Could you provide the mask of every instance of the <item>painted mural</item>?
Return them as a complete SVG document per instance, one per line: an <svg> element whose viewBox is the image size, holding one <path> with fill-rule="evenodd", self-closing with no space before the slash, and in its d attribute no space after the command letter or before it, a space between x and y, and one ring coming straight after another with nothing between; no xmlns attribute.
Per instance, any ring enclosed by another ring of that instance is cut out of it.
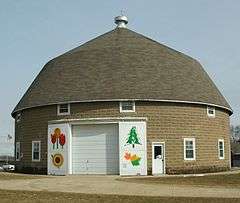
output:
<svg viewBox="0 0 240 203"><path fill-rule="evenodd" d="M135 144L137 144L141 145L140 140L136 131L136 126L133 126L130 131L128 135L127 141L125 145L130 145L128 144L132 145L133 149L135 146Z"/></svg>
<svg viewBox="0 0 240 203"><path fill-rule="evenodd" d="M63 149L63 147L66 141L65 134L62 133L60 128L55 128L54 132L55 133L51 134L51 142L53 146L53 151L55 150L55 146L56 144L56 149L59 149L59 145L61 145L62 148L60 149ZM60 153L56 153L51 155L52 159L52 162L55 167L59 168L63 165L64 159L63 155Z"/></svg>
<svg viewBox="0 0 240 203"><path fill-rule="evenodd" d="M68 156L67 137L68 131L69 129L67 124L52 124L54 125L49 125L48 132L49 136L48 137L48 174L59 175L64 175L68 173Z"/></svg>
<svg viewBox="0 0 240 203"><path fill-rule="evenodd" d="M52 157L52 161L53 165L57 167L58 168L59 168L63 165L64 161L63 155L61 154L54 154L56 155L51 155Z"/></svg>
<svg viewBox="0 0 240 203"><path fill-rule="evenodd" d="M133 167L134 166L139 166L140 164L141 157L137 156L136 154L132 155L131 154L131 153L126 152L124 156L125 159L130 161Z"/></svg>
<svg viewBox="0 0 240 203"><path fill-rule="evenodd" d="M142 121L130 122L123 121L119 123L119 151L120 161L119 165L120 169L120 175L147 175L146 147L146 122ZM50 124L48 127L48 174L57 175L65 175L71 172L71 148L70 150L71 142L71 137L69 137L71 130L70 125L66 123L62 124Z"/></svg>
<svg viewBox="0 0 240 203"><path fill-rule="evenodd" d="M136 144L137 145L141 145L139 135L138 137L136 126L133 126L130 130L129 134L128 132L128 137L127 137L125 146L130 145L131 145L134 150ZM137 154L131 155L131 153L127 152L125 152L124 158L126 159L124 160L129 160L133 167L134 166L139 166L140 164L141 156L140 158Z"/></svg>
<svg viewBox="0 0 240 203"><path fill-rule="evenodd" d="M56 145L57 150L59 148L59 144L62 146L62 150L64 145L66 141L65 133L64 135L59 128L57 128L55 129L53 134L51 134L51 141L53 145L53 149L55 149L55 143Z"/></svg>
<svg viewBox="0 0 240 203"><path fill-rule="evenodd" d="M120 175L136 175L138 174L145 175L147 174L146 163L146 123L144 122L120 122L119 125L119 132L120 138L119 142L120 146Z"/></svg>

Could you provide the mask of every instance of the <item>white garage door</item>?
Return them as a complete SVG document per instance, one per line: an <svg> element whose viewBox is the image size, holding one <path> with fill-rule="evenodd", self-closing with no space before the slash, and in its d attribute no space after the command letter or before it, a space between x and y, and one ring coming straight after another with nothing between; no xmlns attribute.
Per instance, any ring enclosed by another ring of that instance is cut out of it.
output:
<svg viewBox="0 0 240 203"><path fill-rule="evenodd" d="M73 174L119 174L119 147L118 128L118 124L98 124L94 125L74 125L72 129L72 133L73 137L72 142L72 164Z"/></svg>

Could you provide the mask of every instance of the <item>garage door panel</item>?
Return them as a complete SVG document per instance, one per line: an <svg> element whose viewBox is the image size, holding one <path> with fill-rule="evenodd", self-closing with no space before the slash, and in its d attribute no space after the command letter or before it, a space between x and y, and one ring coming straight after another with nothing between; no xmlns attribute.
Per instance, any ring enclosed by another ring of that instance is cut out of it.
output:
<svg viewBox="0 0 240 203"><path fill-rule="evenodd" d="M73 155L74 162L76 162L80 159L83 159L87 161L88 159L88 161L94 159L102 159L106 160L107 159L111 159L111 157L116 156L117 158L118 154L117 153L113 154L110 155L112 156L109 156L104 154L98 153L100 154L76 154L78 155L74 154ZM115 158L114 160L116 160Z"/></svg>
<svg viewBox="0 0 240 203"><path fill-rule="evenodd" d="M97 150L87 152L87 150L81 150L82 153L76 152L73 153L74 158L78 158L82 156L87 156L91 158L98 157L98 156L103 157L114 157L112 156L117 157L118 153L119 152L115 152L111 151L110 153L101 153L104 151L100 149Z"/></svg>
<svg viewBox="0 0 240 203"><path fill-rule="evenodd" d="M72 163L73 173L77 174L119 174L119 154L118 124L100 124L98 125L83 125L73 126L72 130L73 134L72 145Z"/></svg>
<svg viewBox="0 0 240 203"><path fill-rule="evenodd" d="M105 137L96 137L98 136L91 138L93 139L87 139L86 137L82 137L83 136L79 135L75 137L74 136L72 140L76 142L74 143L75 145L80 142L83 143L89 143L93 142L91 143L105 144L109 142L115 141L115 140L114 136L113 138L108 138L106 141ZM110 135L104 135L107 136L112 136ZM79 137L81 137L81 141L79 138Z"/></svg>
<svg viewBox="0 0 240 203"><path fill-rule="evenodd" d="M82 138L81 141L88 142L100 142L104 143L106 142L105 138L106 134L102 135L98 135L94 136L89 135L89 137L85 136L82 136L82 134L77 134L76 137L73 137L73 141L75 138L78 142L78 138L80 137ZM82 133L84 133L83 131Z"/></svg>
<svg viewBox="0 0 240 203"><path fill-rule="evenodd" d="M104 164L105 163L99 164L96 166L96 163L79 163L76 167L76 169L86 170L87 167L88 169L88 171L100 171L98 170L102 169L102 172L109 171L114 171L116 167L114 168L110 166L110 167Z"/></svg>
<svg viewBox="0 0 240 203"><path fill-rule="evenodd" d="M83 146L74 146L71 148L75 151L76 149L76 151L80 150L91 151L95 152L93 151L97 150L105 150L106 147L101 145L92 146L85 145ZM110 145L107 149L108 152L117 152L118 154L118 150L117 147L111 146Z"/></svg>
<svg viewBox="0 0 240 203"><path fill-rule="evenodd" d="M99 163L100 162L99 166L100 164L101 166L101 162L105 164L106 165L103 161L106 159L100 159L102 158L97 159L99 158L91 159L91 162L86 162L86 159L82 158L83 159L79 159L74 163L79 163L83 164L90 163L90 164L95 163ZM108 163L114 163L117 161L114 159L108 159Z"/></svg>
<svg viewBox="0 0 240 203"><path fill-rule="evenodd" d="M79 168L78 170L77 168L78 174L95 174L99 175L100 173L100 175L111 174L116 174L116 171L112 169L107 169L105 170L101 168L97 168L93 169L90 168L86 170L85 168Z"/></svg>

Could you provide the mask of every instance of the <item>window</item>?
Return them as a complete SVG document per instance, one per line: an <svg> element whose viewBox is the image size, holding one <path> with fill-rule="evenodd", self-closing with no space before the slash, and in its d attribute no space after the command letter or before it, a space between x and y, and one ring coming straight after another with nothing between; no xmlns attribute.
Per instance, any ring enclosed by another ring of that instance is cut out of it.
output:
<svg viewBox="0 0 240 203"><path fill-rule="evenodd" d="M60 115L69 115L70 113L70 104L59 104L57 107L57 114Z"/></svg>
<svg viewBox="0 0 240 203"><path fill-rule="evenodd" d="M32 141L32 161L40 161L40 155L41 151L40 150L41 146L41 142L39 141Z"/></svg>
<svg viewBox="0 0 240 203"><path fill-rule="evenodd" d="M219 139L218 142L218 153L219 159L224 159L224 140L223 139Z"/></svg>
<svg viewBox="0 0 240 203"><path fill-rule="evenodd" d="M208 106L207 109L207 113L208 117L213 117L214 119L215 115L215 107L212 107Z"/></svg>
<svg viewBox="0 0 240 203"><path fill-rule="evenodd" d="M195 138L184 138L184 160L195 160Z"/></svg>
<svg viewBox="0 0 240 203"><path fill-rule="evenodd" d="M21 113L17 113L16 118L16 122L19 122L21 119Z"/></svg>
<svg viewBox="0 0 240 203"><path fill-rule="evenodd" d="M135 112L135 102L131 101L122 101L124 102L120 102L120 112Z"/></svg>
<svg viewBox="0 0 240 203"><path fill-rule="evenodd" d="M16 156L16 161L20 161L20 142L16 142L16 153L15 158Z"/></svg>

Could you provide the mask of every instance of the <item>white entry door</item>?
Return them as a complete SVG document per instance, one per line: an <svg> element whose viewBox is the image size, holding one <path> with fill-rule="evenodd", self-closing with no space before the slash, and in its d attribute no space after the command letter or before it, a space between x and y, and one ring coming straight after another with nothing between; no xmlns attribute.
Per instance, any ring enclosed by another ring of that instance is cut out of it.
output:
<svg viewBox="0 0 240 203"><path fill-rule="evenodd" d="M164 172L164 144L162 143L152 143L152 174L154 175L163 174Z"/></svg>

